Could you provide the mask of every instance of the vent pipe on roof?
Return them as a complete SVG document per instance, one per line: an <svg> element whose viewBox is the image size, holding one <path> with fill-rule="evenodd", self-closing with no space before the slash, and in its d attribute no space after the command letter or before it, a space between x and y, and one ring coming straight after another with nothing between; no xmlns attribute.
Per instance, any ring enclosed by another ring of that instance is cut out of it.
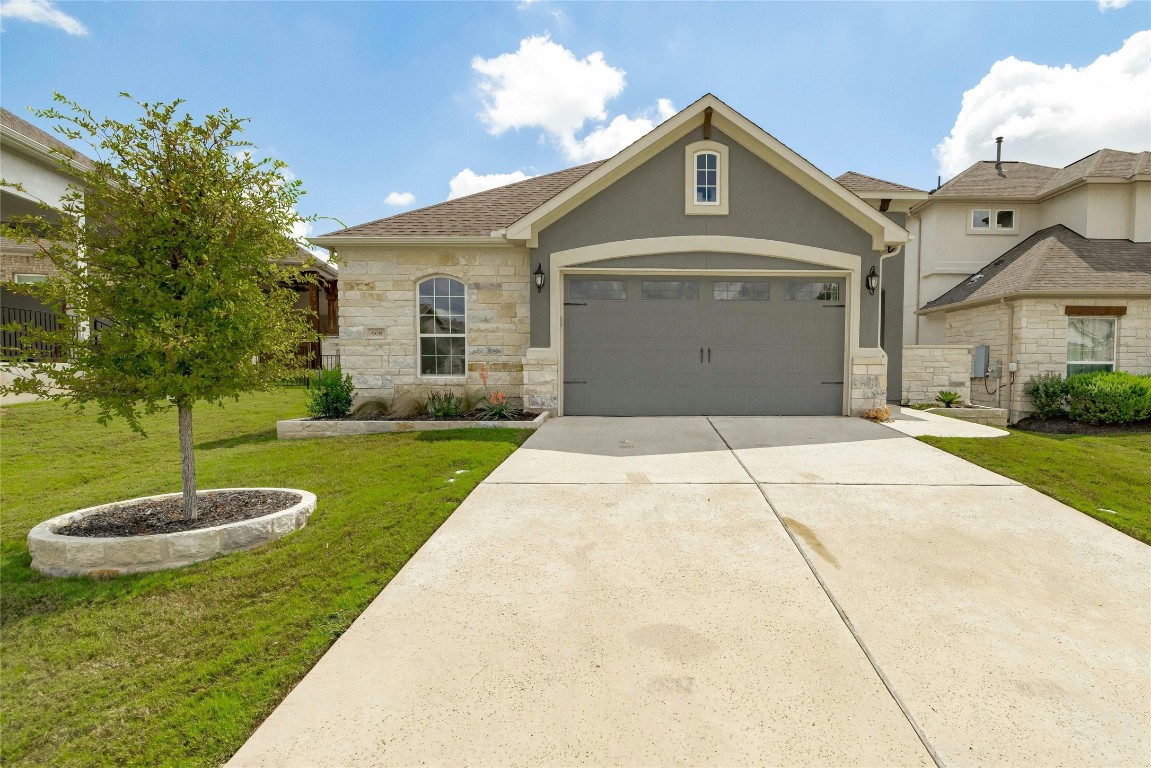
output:
<svg viewBox="0 0 1151 768"><path fill-rule="evenodd" d="M1003 137L1001 136L995 139L997 148L996 153L996 166L995 164L996 171L999 176L1003 176L1002 161L1002 151Z"/></svg>

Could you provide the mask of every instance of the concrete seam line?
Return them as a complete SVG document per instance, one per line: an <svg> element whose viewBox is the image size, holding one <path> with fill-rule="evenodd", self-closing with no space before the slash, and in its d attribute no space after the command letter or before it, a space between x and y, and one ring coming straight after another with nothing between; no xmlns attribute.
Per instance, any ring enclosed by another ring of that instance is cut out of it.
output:
<svg viewBox="0 0 1151 768"><path fill-rule="evenodd" d="M938 768L944 768L943 762L931 744L927 736L895 689L894 685L883 671L843 608L834 596L799 543L796 537L788 527L768 497L761 484L756 481L755 486L802 558L824 593L872 667ZM755 481L749 470L708 416L709 423L748 475Z"/></svg>

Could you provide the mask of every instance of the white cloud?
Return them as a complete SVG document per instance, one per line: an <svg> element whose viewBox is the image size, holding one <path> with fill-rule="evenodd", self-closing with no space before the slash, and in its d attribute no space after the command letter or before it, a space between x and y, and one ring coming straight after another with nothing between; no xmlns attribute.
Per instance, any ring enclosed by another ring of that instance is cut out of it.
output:
<svg viewBox="0 0 1151 768"><path fill-rule="evenodd" d="M414 204L416 200L415 194L409 192L399 192L393 191L388 194L384 200L385 205L398 207L407 206Z"/></svg>
<svg viewBox="0 0 1151 768"><path fill-rule="evenodd" d="M477 174L469 168L465 168L449 180L449 200L532 178L521 171L516 171L509 173L496 173L484 175Z"/></svg>
<svg viewBox="0 0 1151 768"><path fill-rule="evenodd" d="M1098 0L1098 7L1101 13L1108 10L1119 9L1126 7L1129 4L1130 0Z"/></svg>
<svg viewBox="0 0 1151 768"><path fill-rule="evenodd" d="M60 10L49 0L1 0L0 5L0 19L14 19L48 25L59 29L69 34L77 36L86 36L88 32L87 28L78 20Z"/></svg>
<svg viewBox="0 0 1151 768"><path fill-rule="evenodd" d="M621 94L626 86L626 72L607 63L602 52L594 52L581 59L568 49L552 41L547 34L521 39L518 50L489 59L474 57L472 67L480 76L479 88L483 96L483 110L479 115L492 135L500 135L510 129L540 128L570 161L587 161L610 156L651 130L657 122L652 116L631 117L620 115L594 128L581 139L577 136L588 122L601 123L609 120L607 102ZM653 112L661 121L676 112L669 99L659 99Z"/></svg>
<svg viewBox="0 0 1151 768"><path fill-rule="evenodd" d="M1117 52L1101 56L1083 67L1043 65L1010 57L996 62L985 77L963 96L962 106L949 135L934 150L944 179L954 175L978 160L994 159L994 137L1005 136L1005 158L1062 167L1103 147L1137 152L1151 149L1151 111L1147 107L1147 96L1151 91L1151 29L1129 37Z"/></svg>

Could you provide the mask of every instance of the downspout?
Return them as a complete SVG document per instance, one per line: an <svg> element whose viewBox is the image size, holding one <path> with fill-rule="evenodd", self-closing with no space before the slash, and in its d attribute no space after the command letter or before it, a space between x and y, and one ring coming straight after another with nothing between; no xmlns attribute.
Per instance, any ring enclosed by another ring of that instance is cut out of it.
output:
<svg viewBox="0 0 1151 768"><path fill-rule="evenodd" d="M1009 380L1007 390L1007 422L1011 425L1013 410L1013 389L1015 374L1009 370L1014 358L1014 302L1008 302L1005 297L1000 300L1007 313L1007 335L1006 354L1008 366L1008 374ZM1002 376L1002 368L999 375Z"/></svg>
<svg viewBox="0 0 1151 768"><path fill-rule="evenodd" d="M923 242L921 234L922 226L922 220L920 216L915 215L916 225L917 261L915 297L915 306L917 310L922 307L921 300ZM920 336L921 316L915 314L915 343L917 346L920 342Z"/></svg>

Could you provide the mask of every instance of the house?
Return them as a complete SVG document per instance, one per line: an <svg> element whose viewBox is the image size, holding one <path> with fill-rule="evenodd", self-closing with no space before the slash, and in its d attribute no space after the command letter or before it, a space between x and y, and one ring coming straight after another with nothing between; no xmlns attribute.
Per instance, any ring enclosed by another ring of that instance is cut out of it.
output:
<svg viewBox="0 0 1151 768"><path fill-rule="evenodd" d="M336 266L316 257L302 247L297 247L295 257L276 262L282 265L300 269L314 279L307 282L298 282L290 286L297 295L296 308L309 314L313 330L319 335L319 341L306 343L301 347L300 355L307 360L310 368L335 367L339 355L338 338L339 330L338 271Z"/></svg>
<svg viewBox="0 0 1151 768"><path fill-rule="evenodd" d="M1027 416L1032 407L1020 390L1030 376L1049 371L1066 375L1083 370L1105 368L1151 374L1151 152L1135 153L1104 149L1062 168L1002 160L977 162L944 185L910 205L903 223L913 237L904 251L902 397L911 401L930 401L940 389L955 389L975 403L1006 408L1012 421ZM976 355L977 371L967 358L972 347L987 346L987 357Z"/></svg>
<svg viewBox="0 0 1151 768"><path fill-rule="evenodd" d="M899 358L903 335L900 312L882 313L883 291L904 283L900 250L910 238L895 211L866 201L709 93L607 161L592 163L312 238L340 261L340 348L342 368L352 375L359 396L411 397L433 389L478 387L481 368L490 372L492 384L531 407L568 415L682 415L857 414L886 403L888 361Z"/></svg>

